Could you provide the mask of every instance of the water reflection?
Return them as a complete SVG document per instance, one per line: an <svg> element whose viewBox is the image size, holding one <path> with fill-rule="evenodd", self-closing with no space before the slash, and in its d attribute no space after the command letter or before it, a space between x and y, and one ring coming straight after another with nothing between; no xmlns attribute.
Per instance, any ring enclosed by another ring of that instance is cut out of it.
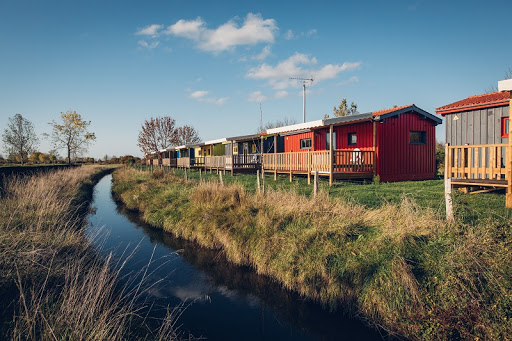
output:
<svg viewBox="0 0 512 341"><path fill-rule="evenodd" d="M111 198L111 176L107 176L96 185L93 204L96 209L89 217L90 225L87 232L91 237L104 225L109 232L102 240L95 239L94 243L102 244L102 253L113 251L118 254L139 244L138 249L122 271L142 278L140 271L153 258L145 284L151 287L145 292L145 301L151 301L152 308L149 314L153 317L163 317L168 306L176 306L184 302L188 306L179 320L182 329L196 336L205 336L211 340L251 340L270 339L309 340L313 339L330 340L379 340L381 336L358 320L348 318L340 313L328 313L319 305L303 299L296 294L283 289L280 284L264 276L257 275L251 268L231 265L220 252L202 248L191 242L173 237L140 221L138 215L127 210Z"/></svg>

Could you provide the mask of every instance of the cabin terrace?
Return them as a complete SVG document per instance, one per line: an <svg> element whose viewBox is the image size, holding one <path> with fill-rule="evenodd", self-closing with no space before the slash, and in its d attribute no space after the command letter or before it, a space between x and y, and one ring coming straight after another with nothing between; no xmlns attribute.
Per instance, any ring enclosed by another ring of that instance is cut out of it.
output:
<svg viewBox="0 0 512 341"><path fill-rule="evenodd" d="M267 130L268 134L279 135L284 138L284 152L263 154L263 171L267 172L295 174L305 174L309 177L312 172L318 171L320 175L329 176L331 184L333 179L365 179L378 175L382 181L395 181L432 179L436 173L435 156L435 126L442 121L438 118L412 104L369 113L309 122Z"/></svg>
<svg viewBox="0 0 512 341"><path fill-rule="evenodd" d="M507 207L512 207L512 178L510 174L512 157L512 149L509 137L510 129L509 119L512 105L512 80L499 81L498 87L500 91L473 96L449 104L436 109L436 113L445 117L446 125L446 141L445 178L450 179L451 185L475 193L492 191L505 188L507 192Z"/></svg>

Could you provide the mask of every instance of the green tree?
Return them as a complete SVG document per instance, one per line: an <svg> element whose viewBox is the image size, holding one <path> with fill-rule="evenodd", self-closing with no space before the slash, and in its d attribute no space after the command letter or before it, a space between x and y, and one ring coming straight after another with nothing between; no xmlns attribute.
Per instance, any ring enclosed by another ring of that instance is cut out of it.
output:
<svg viewBox="0 0 512 341"><path fill-rule="evenodd" d="M43 153L36 151L35 151L30 155L29 160L30 161L35 164L36 163L40 162L39 161L40 155Z"/></svg>
<svg viewBox="0 0 512 341"><path fill-rule="evenodd" d="M75 111L68 111L65 113L61 113L61 122L52 121L50 124L52 127L52 131L51 138L55 148L66 148L67 152L67 159L68 163L71 163L71 156L75 157L86 151L88 147L96 138L94 133L88 131L88 128L91 122L83 120L82 116Z"/></svg>
<svg viewBox="0 0 512 341"><path fill-rule="evenodd" d="M38 139L35 133L34 127L32 123L20 114L17 114L10 118L9 117L9 122L2 136L2 140L7 154L20 161L22 166L27 159L29 154L33 152L38 143Z"/></svg>
<svg viewBox="0 0 512 341"><path fill-rule="evenodd" d="M358 114L357 106L358 105L353 102L351 103L350 108L347 104L347 101L344 97L337 108L336 105L333 109L333 113L334 117L342 117L350 115Z"/></svg>

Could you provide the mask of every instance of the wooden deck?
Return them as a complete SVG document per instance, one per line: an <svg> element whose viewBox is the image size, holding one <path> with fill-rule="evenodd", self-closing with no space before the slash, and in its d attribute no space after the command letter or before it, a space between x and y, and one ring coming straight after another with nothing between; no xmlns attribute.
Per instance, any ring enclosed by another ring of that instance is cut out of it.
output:
<svg viewBox="0 0 512 341"><path fill-rule="evenodd" d="M367 179L373 177L375 168L375 155L374 151L337 150L332 151L311 151L280 153L271 153L263 154L263 159L262 166L263 172L278 174L289 174L291 179L294 174L301 174L308 175L308 178L317 171L320 176L329 176L331 184L333 179Z"/></svg>
<svg viewBox="0 0 512 341"><path fill-rule="evenodd" d="M469 193L472 189L477 191L472 193L486 192L496 189L505 188L507 193L507 207L512 207L512 184L510 155L512 147L508 144L485 144L483 145L474 145L452 146L446 145L445 150L445 179L450 179L452 187L463 188Z"/></svg>

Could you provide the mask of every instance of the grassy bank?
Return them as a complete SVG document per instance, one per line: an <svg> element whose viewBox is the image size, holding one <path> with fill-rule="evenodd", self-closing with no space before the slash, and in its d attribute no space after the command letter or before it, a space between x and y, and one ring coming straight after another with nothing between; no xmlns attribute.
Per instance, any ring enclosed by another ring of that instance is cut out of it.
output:
<svg viewBox="0 0 512 341"><path fill-rule="evenodd" d="M297 291L306 297L319 301L332 309L344 307L360 312L370 321L392 332L413 339L456 339L463 338L506 339L512 336L512 281L510 275L512 268L512 238L509 220L480 214L475 218L467 219L468 213L461 209L456 224L448 226L441 218L440 208L435 205L419 205L409 196L401 196L400 200L381 201L379 205L361 205L352 199L348 200L324 193L312 199L300 188L274 190L269 188L265 195L258 194L241 184L220 185L216 182L198 183L170 174L151 174L128 169L115 172L114 191L129 208L141 211L144 219L151 224L207 247L222 249L233 263L251 265L259 273L275 278L287 288Z"/></svg>
<svg viewBox="0 0 512 341"><path fill-rule="evenodd" d="M130 326L139 308L134 303L134 298L118 288L119 267L112 258L101 259L83 235L84 217L89 207L94 183L110 170L103 167L80 167L67 170L60 170L30 177L14 177L6 180L4 197L0 201L0 288L2 294L1 339L31 340L72 339L122 340L132 336ZM164 323L164 334L170 331Z"/></svg>

